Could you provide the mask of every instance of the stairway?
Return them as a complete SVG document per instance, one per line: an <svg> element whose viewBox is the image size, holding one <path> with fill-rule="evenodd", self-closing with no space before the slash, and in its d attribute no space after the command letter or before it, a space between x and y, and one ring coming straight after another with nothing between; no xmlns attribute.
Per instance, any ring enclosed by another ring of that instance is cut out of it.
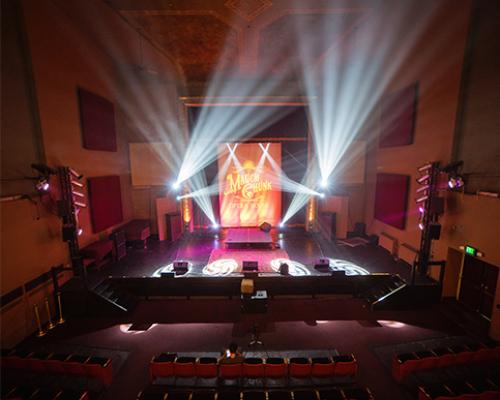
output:
<svg viewBox="0 0 500 400"><path fill-rule="evenodd" d="M95 295L107 302L111 306L113 306L118 313L127 313L133 310L138 303L138 299L134 296L124 290L117 287L112 283L105 279L96 286L92 291Z"/></svg>
<svg viewBox="0 0 500 400"><path fill-rule="evenodd" d="M440 302L441 292L441 287L439 284L413 285L409 285L397 275L388 275L386 280L367 290L361 296L370 306L371 310L400 310L427 307L429 307Z"/></svg>

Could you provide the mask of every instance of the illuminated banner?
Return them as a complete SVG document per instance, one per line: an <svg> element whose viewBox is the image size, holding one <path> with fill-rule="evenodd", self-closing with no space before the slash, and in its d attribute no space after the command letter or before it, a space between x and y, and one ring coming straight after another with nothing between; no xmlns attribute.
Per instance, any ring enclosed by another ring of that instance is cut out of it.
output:
<svg viewBox="0 0 500 400"><path fill-rule="evenodd" d="M274 226L279 223L281 215L281 195L279 173L275 172L281 170L281 143L242 143L232 144L220 145L218 162L219 172L219 186L221 225L225 227L255 227L266 221Z"/></svg>

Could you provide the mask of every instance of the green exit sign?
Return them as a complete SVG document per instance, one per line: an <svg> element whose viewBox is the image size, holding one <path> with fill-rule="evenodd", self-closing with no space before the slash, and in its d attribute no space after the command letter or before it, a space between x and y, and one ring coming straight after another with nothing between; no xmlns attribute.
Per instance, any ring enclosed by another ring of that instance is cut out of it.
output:
<svg viewBox="0 0 500 400"><path fill-rule="evenodd" d="M479 251L475 248L471 246L466 245L464 249L465 253L469 255L476 256L477 256L478 252Z"/></svg>

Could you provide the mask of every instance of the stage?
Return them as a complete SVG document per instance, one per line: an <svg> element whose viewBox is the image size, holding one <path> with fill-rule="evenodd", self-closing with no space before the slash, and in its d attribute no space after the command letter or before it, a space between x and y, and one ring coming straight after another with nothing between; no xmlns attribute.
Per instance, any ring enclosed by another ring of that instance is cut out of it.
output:
<svg viewBox="0 0 500 400"><path fill-rule="evenodd" d="M243 276L242 261L259 261L259 275L278 275L279 261L289 260L290 276L324 276L329 274L314 269L314 263L321 258L329 259L332 270L345 270L348 275L383 273L399 274L405 281L410 279L410 268L407 264L395 261L389 253L379 246L369 245L354 247L339 245L325 239L319 234L306 232L301 227L280 232L274 230L270 232L273 242L280 248L268 249L226 249L227 230L216 232L205 231L185 234L174 242L151 240L147 249L129 248L127 255L119 261L109 263L101 268L88 270L88 277L90 284L98 284L101 280L110 276L127 277L160 277L162 272L173 272L173 261L178 260L188 261L189 265L188 272L183 275L178 275L175 279L183 279L193 277L210 277ZM272 260L276 260L273 267Z"/></svg>

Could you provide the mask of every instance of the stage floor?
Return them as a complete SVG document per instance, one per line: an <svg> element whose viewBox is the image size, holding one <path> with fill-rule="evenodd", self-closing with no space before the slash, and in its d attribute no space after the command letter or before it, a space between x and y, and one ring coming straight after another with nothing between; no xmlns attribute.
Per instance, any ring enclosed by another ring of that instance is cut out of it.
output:
<svg viewBox="0 0 500 400"><path fill-rule="evenodd" d="M97 284L103 279L110 276L148 277L159 276L161 272L167 272L172 270L174 260L184 260L189 262L189 270L185 277L241 275L241 261L259 260L259 270L265 274L276 274L281 260L289 260L290 275L315 275L320 276L324 274L314 269L314 262L320 258L329 258L332 269L345 269L347 274L384 273L399 274L404 280L409 280L411 271L407 264L395 261L387 251L377 246L365 245L354 247L333 244L317 234L311 234L301 229L291 229L281 233L271 230L271 236L279 248L273 250L245 249L241 250L225 249L226 230L217 235L209 232L186 234L174 242L165 242L151 241L146 249L128 248L127 256L119 261L106 265L99 270L90 270L88 275L90 285Z"/></svg>

